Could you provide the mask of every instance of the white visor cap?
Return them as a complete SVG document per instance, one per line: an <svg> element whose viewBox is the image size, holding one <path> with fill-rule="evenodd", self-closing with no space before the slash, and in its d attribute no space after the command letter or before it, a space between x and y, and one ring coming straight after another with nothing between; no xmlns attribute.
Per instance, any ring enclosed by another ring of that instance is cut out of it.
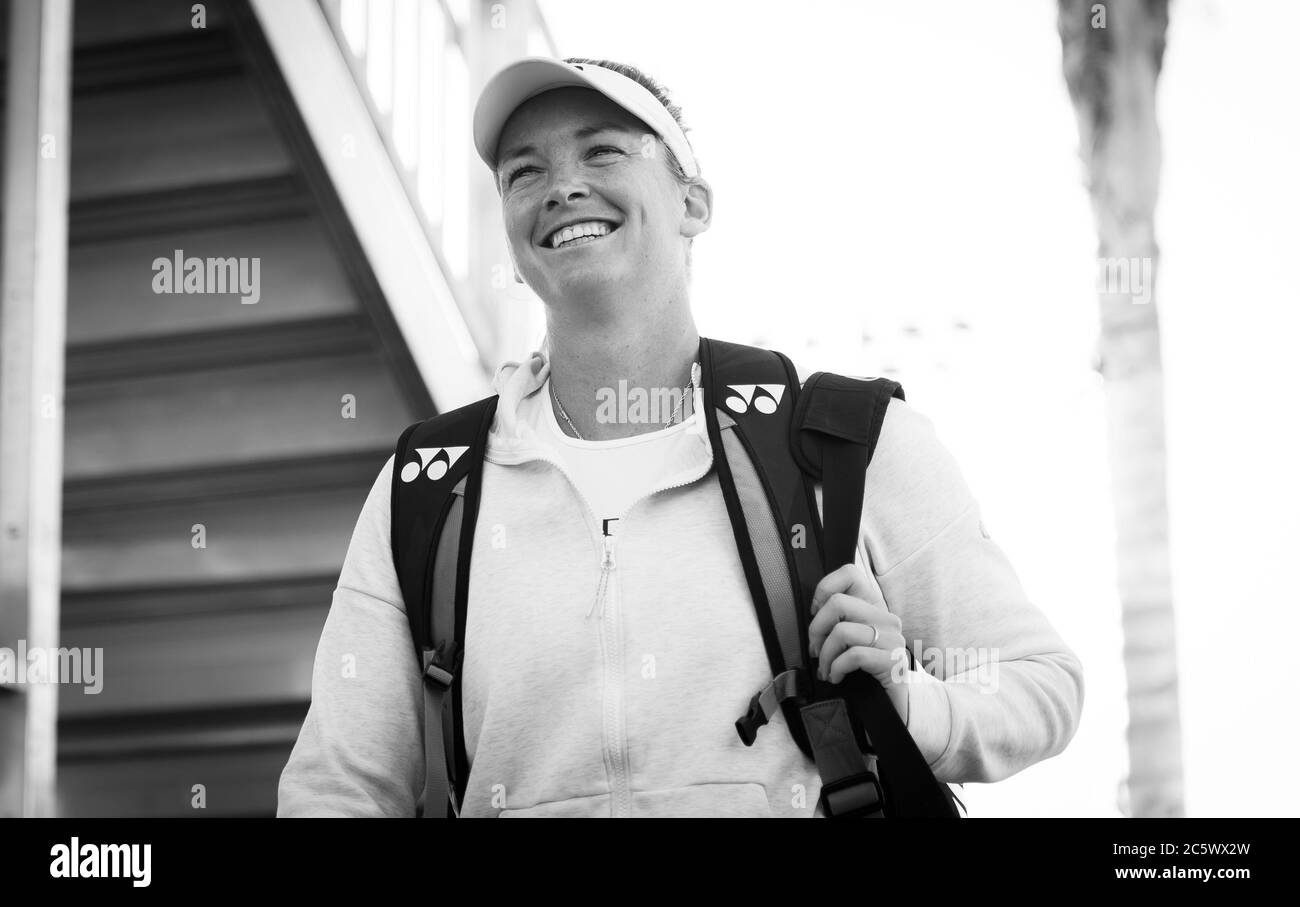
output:
<svg viewBox="0 0 1300 907"><path fill-rule="evenodd" d="M612 70L590 64L572 64L545 57L528 57L507 65L488 81L478 99L473 118L473 135L477 152L487 165L495 171L497 147L502 129L511 115L522 103L544 92L563 87L583 87L597 91L648 125L674 154L689 179L699 175L698 166L684 134L674 118L652 93L634 80Z"/></svg>

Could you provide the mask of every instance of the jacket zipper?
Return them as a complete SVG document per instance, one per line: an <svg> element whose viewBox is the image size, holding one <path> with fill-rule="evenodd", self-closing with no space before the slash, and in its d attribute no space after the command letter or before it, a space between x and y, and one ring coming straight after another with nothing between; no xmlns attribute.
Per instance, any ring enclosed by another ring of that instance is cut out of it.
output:
<svg viewBox="0 0 1300 907"><path fill-rule="evenodd" d="M601 564L601 572L596 594L587 614L589 618L599 605L600 609L599 616L603 618L604 609L603 607L612 571L617 567L614 555L615 536L606 529L602 541L603 550Z"/></svg>
<svg viewBox="0 0 1300 907"><path fill-rule="evenodd" d="M614 554L617 535L609 533L607 524L603 530L602 546L601 577L593 609L599 604L602 636L607 657L604 667L607 682L615 688L606 706L607 754L613 777L613 818L630 817L632 810L630 783L631 768L629 754L624 744L624 724L619 713L624 699L624 670L619 621L617 580L614 572L617 566ZM658 487L632 502L618 518L620 528L627 515L639 503L657 494L690 484L708 474L711 462L702 475ZM607 599L611 601L612 620L604 621L604 604Z"/></svg>
<svg viewBox="0 0 1300 907"><path fill-rule="evenodd" d="M612 573L616 569L615 548L615 536L606 530L601 534L600 559L600 572L595 596L587 614L588 618L598 610L598 616L603 617L605 600L610 591ZM692 483L707 475L712 466L712 460L701 475L655 488L633 501L617 519L621 523L625 517L636 505L647 499L665 491L676 489ZM537 457L549 463L563 475L582 502L588 518L588 528L590 533L595 515L590 503L562 465L556 460L548 456L542 455Z"/></svg>
<svg viewBox="0 0 1300 907"><path fill-rule="evenodd" d="M601 536L600 557L600 576L595 597L587 616L598 610L601 638L605 683L611 690L603 710L605 761L611 775L612 817L631 816L630 759L623 742L624 732L620 712L624 695L623 658L618 624L615 537L606 526ZM620 517L618 522L639 503L659 493L688 485L708 475L712 458L701 475L658 487L632 502ZM550 456L537 457L550 463L564 476L583 503L588 519L588 528L591 533L595 515L590 503L562 465ZM612 620L604 621L605 603L608 599L611 603Z"/></svg>
<svg viewBox="0 0 1300 907"><path fill-rule="evenodd" d="M623 735L619 712L623 696L621 653L617 632L611 632L611 621L604 621L604 602L612 584L612 573L616 565L614 554L614 537L607 529L601 535L600 553L600 577L595 597L587 617L600 605L600 632L603 681L608 692L602 705L602 757L610 778L612 818L630 816L630 766L622 743ZM583 504L588 529L591 534L595 515L589 501L561 463L549 456L540 454L539 458L553 465L568 482Z"/></svg>
<svg viewBox="0 0 1300 907"><path fill-rule="evenodd" d="M617 585L612 574L615 568L614 551L615 537L604 524L601 582L596 601L600 604L599 628L602 652L602 670L606 692L603 708L603 724L605 743L605 757L611 776L611 815L617 818L631 815L630 767L625 744L625 724L623 712L625 694L624 663L617 597ZM611 600L611 620L604 619L604 606L607 595Z"/></svg>

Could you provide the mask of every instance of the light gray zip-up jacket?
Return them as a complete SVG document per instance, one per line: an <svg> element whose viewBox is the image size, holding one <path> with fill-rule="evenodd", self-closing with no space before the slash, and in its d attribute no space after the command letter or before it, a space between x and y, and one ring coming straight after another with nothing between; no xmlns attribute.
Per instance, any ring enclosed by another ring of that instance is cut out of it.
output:
<svg viewBox="0 0 1300 907"><path fill-rule="evenodd" d="M472 763L462 816L814 816L820 787L815 764L796 747L780 713L746 749L733 724L771 675L705 434L698 431L666 474L665 488L638 501L623 515L610 570L598 523L530 424L530 408L550 404L538 391L550 368L541 353L527 363L502 366L493 385L500 399L488 446L472 564L463 678L466 749ZM928 419L901 400L890 402L866 481L858 561L873 576L918 660L908 679L907 726L940 781L993 782L1062 751L1076 731L1085 692L1081 664L1025 592L1003 552L984 530L977 503ZM279 783L279 816L414 816L424 783L422 682L389 549L390 458L376 479L356 525L315 659L310 710ZM607 576L600 608L592 609L604 562Z"/></svg>

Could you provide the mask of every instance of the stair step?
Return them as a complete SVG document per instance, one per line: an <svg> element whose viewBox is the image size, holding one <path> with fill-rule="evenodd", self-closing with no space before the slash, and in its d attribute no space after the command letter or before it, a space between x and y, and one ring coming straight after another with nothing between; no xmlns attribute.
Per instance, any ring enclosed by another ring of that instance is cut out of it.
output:
<svg viewBox="0 0 1300 907"><path fill-rule="evenodd" d="M111 588L90 588L79 590L65 590L61 599L61 626L71 627L152 619L168 619L245 611L258 612L279 609L318 607L330 601L338 580L338 570L319 573L251 579Z"/></svg>
<svg viewBox="0 0 1300 907"><path fill-rule="evenodd" d="M78 48L74 60L72 91L75 98L101 92L119 91L174 82L195 82L202 79L240 75L243 65L231 34L223 29L211 28L201 30L192 29L185 33L166 36L155 36Z"/></svg>
<svg viewBox="0 0 1300 907"><path fill-rule="evenodd" d="M184 0L112 0L112 2L83 2L74 7L74 46L77 54L102 45L169 37L174 39L193 34L193 4ZM210 0L204 3L206 28L210 31L225 28L229 20L224 0Z"/></svg>
<svg viewBox="0 0 1300 907"><path fill-rule="evenodd" d="M352 484L330 489L289 493L268 493L259 498L234 498L136 508L118 512L103 510L82 512L63 521L62 583L66 594L90 594L113 589L280 578L288 574L337 574L371 485Z"/></svg>
<svg viewBox="0 0 1300 907"><path fill-rule="evenodd" d="M289 359L378 353L376 340L371 332L368 320L358 314L330 318L294 320L219 330L71 345L67 349L66 380L69 387L103 382L285 361Z"/></svg>
<svg viewBox="0 0 1300 907"><path fill-rule="evenodd" d="M70 198L74 201L284 174L295 168L257 91L242 74L73 97L72 112L76 139L72 147Z"/></svg>
<svg viewBox="0 0 1300 907"><path fill-rule="evenodd" d="M70 718L118 715L164 710L181 711L237 706L264 706L289 700L309 700L315 652L330 604L327 599L312 607L192 616L166 620L133 621L68 627L62 630L60 645L69 649L98 649L102 654L95 657L100 692L90 694L82 684L59 684L59 713Z"/></svg>
<svg viewBox="0 0 1300 907"><path fill-rule="evenodd" d="M66 398L65 480L79 480L146 471L209 467L218 469L227 461L247 462L368 451L392 446L402 430L413 421L379 354L367 352L350 355L333 355L172 374L70 385Z"/></svg>
<svg viewBox="0 0 1300 907"><path fill-rule="evenodd" d="M313 212L305 187L296 173L276 175L117 196L86 199L71 204L69 214L69 244L73 247L89 243L110 241L117 242L134 237L164 237L174 248L177 234L226 227L244 228L267 221L282 221L305 217Z"/></svg>
<svg viewBox="0 0 1300 907"><path fill-rule="evenodd" d="M58 815L67 817L222 818L275 816L278 782L293 745L281 743L217 752L168 753L120 758L97 758L60 761L58 771ZM195 785L202 785L204 808L195 808Z"/></svg>
<svg viewBox="0 0 1300 907"><path fill-rule="evenodd" d="M320 224L311 217L279 222L224 225L212 228L73 245L69 254L69 287L68 343L73 345L222 328L253 327L275 322L359 313L356 292ZM185 257L247 259L259 258L260 302L245 305L236 294L154 293L155 260L173 260L178 248Z"/></svg>
<svg viewBox="0 0 1300 907"><path fill-rule="evenodd" d="M65 481L63 493L64 520L75 519L88 512L109 511L120 514L134 508L197 502L218 499L250 498L261 500L267 495L350 487L360 489L369 486L392 452L390 446L312 456L208 464L184 469L167 469Z"/></svg>

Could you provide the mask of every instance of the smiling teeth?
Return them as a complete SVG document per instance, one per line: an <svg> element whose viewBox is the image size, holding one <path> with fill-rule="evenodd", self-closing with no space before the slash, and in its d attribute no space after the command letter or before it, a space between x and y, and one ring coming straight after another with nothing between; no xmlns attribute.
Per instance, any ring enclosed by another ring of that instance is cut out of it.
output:
<svg viewBox="0 0 1300 907"><path fill-rule="evenodd" d="M564 243L587 236L604 236L610 232L610 224L593 220L592 222L584 222L563 228L555 232L550 239L550 243L553 249L557 248Z"/></svg>

